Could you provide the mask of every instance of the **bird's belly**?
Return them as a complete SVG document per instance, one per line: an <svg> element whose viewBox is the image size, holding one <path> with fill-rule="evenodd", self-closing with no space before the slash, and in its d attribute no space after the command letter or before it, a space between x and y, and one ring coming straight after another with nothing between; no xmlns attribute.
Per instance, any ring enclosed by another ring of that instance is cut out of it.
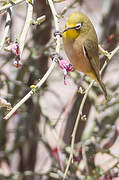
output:
<svg viewBox="0 0 119 180"><path fill-rule="evenodd" d="M65 51L74 68L75 69L84 73L87 74L92 71L92 68L91 67L88 59L85 55L82 48L79 48L77 53L77 51L72 48L74 47L69 47L71 48L65 48Z"/></svg>

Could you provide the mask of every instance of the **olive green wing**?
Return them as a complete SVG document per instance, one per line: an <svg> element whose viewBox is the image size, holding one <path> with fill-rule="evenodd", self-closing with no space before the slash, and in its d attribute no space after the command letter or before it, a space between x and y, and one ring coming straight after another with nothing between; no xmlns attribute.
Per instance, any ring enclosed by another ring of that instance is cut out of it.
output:
<svg viewBox="0 0 119 180"><path fill-rule="evenodd" d="M97 43L90 40L85 40L83 46L84 55L88 58L90 64L94 73L95 73L97 79L104 92L106 98L107 98L107 94L106 89L102 81L100 75L100 71L99 73L100 69L100 62L98 54L98 45Z"/></svg>
<svg viewBox="0 0 119 180"><path fill-rule="evenodd" d="M97 75L97 72L99 75L100 66L100 62L98 52L98 44L95 42L91 40L85 40L84 43L84 48L83 46L86 55L88 59L90 64L96 75Z"/></svg>

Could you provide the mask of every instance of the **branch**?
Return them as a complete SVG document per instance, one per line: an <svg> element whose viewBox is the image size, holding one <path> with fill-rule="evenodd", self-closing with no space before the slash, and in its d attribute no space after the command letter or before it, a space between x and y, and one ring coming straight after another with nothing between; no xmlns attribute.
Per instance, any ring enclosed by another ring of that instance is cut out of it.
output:
<svg viewBox="0 0 119 180"><path fill-rule="evenodd" d="M55 26L56 31L59 31L60 30L59 26L58 15L56 11L52 0L48 0L51 10L53 15ZM60 35L57 35L56 38L56 45L57 43L56 49L56 53L59 53L60 49Z"/></svg>
<svg viewBox="0 0 119 180"><path fill-rule="evenodd" d="M85 94L81 103L77 117L73 131L72 136L71 146L71 150L68 162L66 169L64 173L64 179L62 180L64 180L67 174L71 161L73 157L74 145L76 134L77 129L81 115L82 115L82 111L87 97L88 95L88 93L94 82L94 80L93 80L88 87L85 92Z"/></svg>
<svg viewBox="0 0 119 180"><path fill-rule="evenodd" d="M113 51L109 53L108 59L110 60L116 53L119 49L119 44Z"/></svg>
<svg viewBox="0 0 119 180"><path fill-rule="evenodd" d="M21 3L25 1L26 0L16 0L18 1L11 2L1 7L0 8L0 12L2 12L2 11L14 6Z"/></svg>
<svg viewBox="0 0 119 180"><path fill-rule="evenodd" d="M8 34L11 23L11 16L12 8L8 8L10 9L7 9L7 14L5 27L4 34L2 40L0 44L0 50L1 50L4 44L6 38Z"/></svg>
<svg viewBox="0 0 119 180"><path fill-rule="evenodd" d="M33 90L32 90L22 99L21 100L21 101L16 104L13 108L4 118L6 120L8 120L21 105L25 102L34 94ZM46 73L40 81L36 84L35 88L38 88L38 90L47 79L50 75L55 67L56 63L55 62L55 58L54 56L52 64ZM54 5L52 1L53 0L48 0L50 6L54 19L56 31L59 31L58 17L54 7ZM59 53L60 49L60 36L58 35L56 35L56 53Z"/></svg>
<svg viewBox="0 0 119 180"><path fill-rule="evenodd" d="M90 89L95 81L93 80L90 84L86 90L85 94L82 100L81 104L79 108L79 110L76 121L74 127L72 135L71 148L70 154L66 168L64 173L64 177L63 180L65 180L67 173L68 172L71 161L73 158L74 145L75 141L76 132L78 127L79 121L82 114L82 112L86 99L88 95L88 93ZM107 51L105 51L102 49L104 53L108 58L110 60L115 54L119 49L119 46L116 47L118 48L116 48L111 52L107 54ZM106 60L100 72L101 74L102 72L106 66L107 65L107 61Z"/></svg>
<svg viewBox="0 0 119 180"><path fill-rule="evenodd" d="M29 28L32 18L33 12L33 1L31 5L31 3L27 3L28 5L27 14L26 19L22 33L20 37L20 56L22 54L25 42L25 41Z"/></svg>
<svg viewBox="0 0 119 180"><path fill-rule="evenodd" d="M116 54L119 49L119 46L117 46L114 50L109 53L106 51L99 45L99 48L103 55L105 55L108 59L109 60ZM100 69L100 74L102 74L103 70L104 70L108 63L108 61L105 61L105 62L101 70Z"/></svg>

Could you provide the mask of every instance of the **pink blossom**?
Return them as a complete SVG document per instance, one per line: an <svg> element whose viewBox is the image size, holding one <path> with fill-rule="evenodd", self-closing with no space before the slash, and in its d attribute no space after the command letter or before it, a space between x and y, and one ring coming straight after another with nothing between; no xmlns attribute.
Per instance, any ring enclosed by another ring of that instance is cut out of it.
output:
<svg viewBox="0 0 119 180"><path fill-rule="evenodd" d="M20 62L20 49L19 44L20 43L16 42L12 44L11 49L12 53L15 54L15 60L13 64L16 68L20 67L22 64Z"/></svg>
<svg viewBox="0 0 119 180"><path fill-rule="evenodd" d="M60 60L59 63L60 67L63 71L64 77L64 84L66 85L67 84L66 81L66 77L68 73L69 72L73 70L73 68L72 64L68 62L65 60Z"/></svg>
<svg viewBox="0 0 119 180"><path fill-rule="evenodd" d="M13 64L13 66L17 68L22 66L22 64L21 64L19 59L16 58Z"/></svg>
<svg viewBox="0 0 119 180"><path fill-rule="evenodd" d="M6 51L11 52L15 55L15 59L13 65L14 66L17 68L22 66L21 62L20 61L20 47L18 42L16 42L18 41L14 42L7 47L4 48Z"/></svg>
<svg viewBox="0 0 119 180"><path fill-rule="evenodd" d="M16 55L16 56L20 56L20 48L18 43L16 42L12 44L11 49L12 53Z"/></svg>

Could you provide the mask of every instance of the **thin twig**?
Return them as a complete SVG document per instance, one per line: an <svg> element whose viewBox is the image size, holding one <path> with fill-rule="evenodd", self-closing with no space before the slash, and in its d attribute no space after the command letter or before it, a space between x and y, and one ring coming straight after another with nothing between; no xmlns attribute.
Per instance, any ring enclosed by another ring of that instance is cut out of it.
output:
<svg viewBox="0 0 119 180"><path fill-rule="evenodd" d="M116 54L119 49L119 46L117 46L114 50L109 53L108 54L106 50L105 53L103 49L102 51L103 48L101 48L101 51L108 59L109 60ZM105 61L105 62L100 72L101 75L103 71L104 70L108 63L108 61Z"/></svg>
<svg viewBox="0 0 119 180"><path fill-rule="evenodd" d="M29 28L32 18L33 12L33 0L31 5L31 3L26 3L28 4L27 13L27 14L24 26L22 33L20 37L20 56L22 54L25 42L25 41Z"/></svg>
<svg viewBox="0 0 119 180"><path fill-rule="evenodd" d="M71 150L67 165L66 169L64 173L64 177L63 180L64 180L67 174L70 164L71 161L73 157L74 145L76 133L80 118L82 114L82 109L83 111L84 104L88 95L88 93L94 82L94 80L93 80L88 87L85 92L85 94L81 103L77 117L73 131L72 136L71 146Z"/></svg>
<svg viewBox="0 0 119 180"><path fill-rule="evenodd" d="M6 120L8 120L20 106L30 98L34 93L32 90L22 99L21 100L21 101L16 104L13 108L4 118ZM36 84L35 88L38 88L38 90L47 79L50 75L55 67L56 63L55 64L55 59L54 57L52 64L46 73L40 81ZM52 1L53 0L48 0L50 7L51 8L54 19L56 30L56 31L59 30L59 26L58 21L57 14L55 10L54 5ZM58 34L56 37L56 53L59 53L60 49L60 37Z"/></svg>
<svg viewBox="0 0 119 180"><path fill-rule="evenodd" d="M110 60L115 54L119 49L119 44L114 50L109 53L108 59Z"/></svg>
<svg viewBox="0 0 119 180"><path fill-rule="evenodd" d="M25 1L26 0L19 0L12 2L12 0L9 4L3 5L5 6L0 7L0 12L2 12L2 11L14 6L21 3Z"/></svg>
<svg viewBox="0 0 119 180"><path fill-rule="evenodd" d="M4 34L0 44L0 50L1 50L5 42L5 40L8 34L10 28L11 22L11 16L12 8L10 8L8 9L7 10L6 22L5 27Z"/></svg>
<svg viewBox="0 0 119 180"><path fill-rule="evenodd" d="M56 11L52 0L48 0L50 7L53 15L55 26L55 28L58 32L60 30L59 25L58 16ZM57 35L56 38L56 44L57 44L56 48L56 52L59 53L60 49L60 35Z"/></svg>
<svg viewBox="0 0 119 180"><path fill-rule="evenodd" d="M13 108L4 118L6 120L8 120L14 113L14 111L15 113L17 109L31 97L31 96L35 93L31 90L24 98L20 100L20 102L16 104ZM49 76L53 70L55 66L55 64L57 63L53 62L49 69L40 81L36 84L35 88L40 88L41 86L46 80Z"/></svg>

